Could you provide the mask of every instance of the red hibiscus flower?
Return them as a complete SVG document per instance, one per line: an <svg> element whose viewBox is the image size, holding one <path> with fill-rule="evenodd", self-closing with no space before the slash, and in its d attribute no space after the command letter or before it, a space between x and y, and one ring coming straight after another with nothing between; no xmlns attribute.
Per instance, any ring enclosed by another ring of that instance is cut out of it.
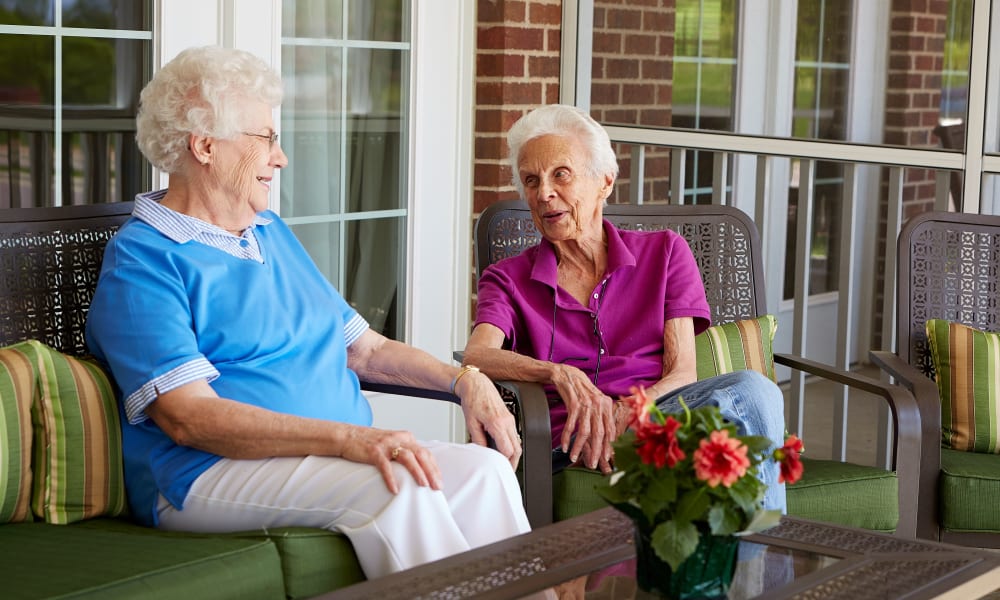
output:
<svg viewBox="0 0 1000 600"><path fill-rule="evenodd" d="M699 447L694 453L694 462L696 478L706 481L709 487L717 487L720 483L725 487L729 487L745 474L750 465L750 461L747 455L748 449L740 440L731 438L726 430L711 431L709 438L701 440Z"/></svg>
<svg viewBox="0 0 1000 600"><path fill-rule="evenodd" d="M656 423L648 422L636 430L637 453L644 464L654 464L657 468L661 468L665 465L672 468L686 456L678 443L676 432L681 426L680 422L669 415L662 425Z"/></svg>
<svg viewBox="0 0 1000 600"><path fill-rule="evenodd" d="M785 441L783 447L776 449L773 455L775 460L779 462L780 466L779 483L784 483L793 484L801 478L804 468L800 456L803 449L803 443L796 435L792 434Z"/></svg>

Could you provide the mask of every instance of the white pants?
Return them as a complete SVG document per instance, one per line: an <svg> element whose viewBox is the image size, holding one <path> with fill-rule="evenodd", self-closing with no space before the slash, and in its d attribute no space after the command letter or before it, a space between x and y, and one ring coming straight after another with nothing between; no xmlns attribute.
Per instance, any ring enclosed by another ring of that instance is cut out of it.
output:
<svg viewBox="0 0 1000 600"><path fill-rule="evenodd" d="M186 498L183 510L178 510L161 496L158 507L160 529L202 532L240 531L287 526L317 527L339 532L349 537L367 578L371 579L529 531L517 481L508 461L498 452L472 444L421 442L434 454L444 479L440 492L418 485L406 469L393 462L394 474L400 490L396 496L389 492L379 472L372 466L338 458L314 456L252 460L223 459L197 478Z"/></svg>

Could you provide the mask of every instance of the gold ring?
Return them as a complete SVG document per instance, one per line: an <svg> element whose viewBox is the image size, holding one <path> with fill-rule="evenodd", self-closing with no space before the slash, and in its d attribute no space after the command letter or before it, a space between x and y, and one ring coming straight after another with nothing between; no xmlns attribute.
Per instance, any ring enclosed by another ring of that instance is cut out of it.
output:
<svg viewBox="0 0 1000 600"><path fill-rule="evenodd" d="M398 446L392 450L391 455L390 455L392 460L396 460L398 457L400 453L404 448L400 446Z"/></svg>

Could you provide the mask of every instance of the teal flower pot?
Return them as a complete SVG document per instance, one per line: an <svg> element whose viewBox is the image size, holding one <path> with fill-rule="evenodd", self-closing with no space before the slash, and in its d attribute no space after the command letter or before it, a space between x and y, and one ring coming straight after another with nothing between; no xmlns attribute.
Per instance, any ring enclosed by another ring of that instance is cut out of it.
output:
<svg viewBox="0 0 1000 600"><path fill-rule="evenodd" d="M726 598L737 564L739 540L736 536L715 536L707 531L702 531L697 548L675 571L655 553L650 540L652 530L645 531L637 527L635 534L636 558L636 578L639 589L669 599L682 600Z"/></svg>

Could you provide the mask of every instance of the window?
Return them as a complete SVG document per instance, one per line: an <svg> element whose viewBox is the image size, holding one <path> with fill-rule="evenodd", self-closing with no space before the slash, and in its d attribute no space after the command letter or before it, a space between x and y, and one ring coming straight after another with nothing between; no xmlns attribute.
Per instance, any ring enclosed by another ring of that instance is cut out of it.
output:
<svg viewBox="0 0 1000 600"><path fill-rule="evenodd" d="M281 213L331 282L373 327L390 338L402 339L404 308L401 303L407 222L406 181L409 79L409 3L404 0L345 0L338 2L282 2L282 71L287 95L282 107L281 136L290 164L281 175Z"/></svg>
<svg viewBox="0 0 1000 600"><path fill-rule="evenodd" d="M134 124L139 92L151 73L151 0L60 0L34 1L0 0L0 208L24 206L53 206L130 200L135 194L150 187L151 168L138 152L134 140Z"/></svg>

